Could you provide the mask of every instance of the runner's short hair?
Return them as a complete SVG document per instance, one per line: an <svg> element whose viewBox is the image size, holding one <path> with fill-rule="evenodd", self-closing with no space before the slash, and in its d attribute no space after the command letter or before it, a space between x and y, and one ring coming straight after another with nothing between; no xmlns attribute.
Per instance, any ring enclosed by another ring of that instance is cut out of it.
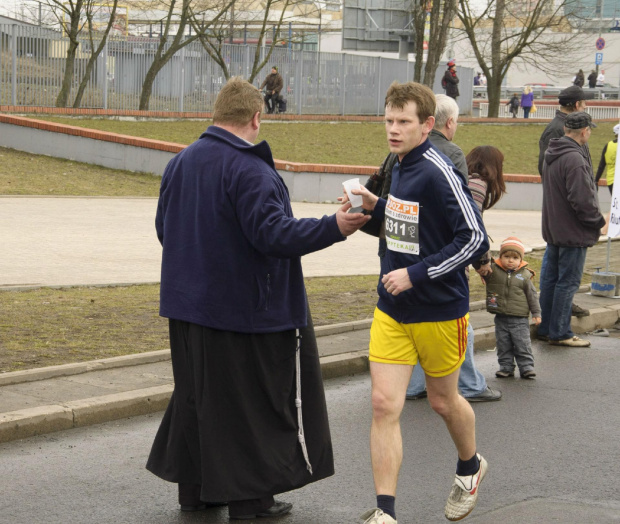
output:
<svg viewBox="0 0 620 524"><path fill-rule="evenodd" d="M213 120L214 124L229 124L243 126L249 123L252 119L256 112L262 112L264 102L260 91L254 86L240 77L232 77L220 91L215 102L213 116Z"/></svg>
<svg viewBox="0 0 620 524"><path fill-rule="evenodd" d="M415 82L399 83L395 81L389 87L385 100L385 107L391 106L391 107L402 110L408 102L413 102L416 104L418 117L421 122L425 122L429 117L434 116L436 104L435 96L431 89L424 85Z"/></svg>

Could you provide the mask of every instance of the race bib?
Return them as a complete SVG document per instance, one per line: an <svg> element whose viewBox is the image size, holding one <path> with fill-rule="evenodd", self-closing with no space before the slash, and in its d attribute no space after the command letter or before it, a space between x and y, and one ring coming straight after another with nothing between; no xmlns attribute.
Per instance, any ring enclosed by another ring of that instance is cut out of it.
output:
<svg viewBox="0 0 620 524"><path fill-rule="evenodd" d="M419 203L404 201L389 195L385 213L385 235L387 244L387 248L393 251L412 254L419 254L419 233L418 229L419 221Z"/></svg>

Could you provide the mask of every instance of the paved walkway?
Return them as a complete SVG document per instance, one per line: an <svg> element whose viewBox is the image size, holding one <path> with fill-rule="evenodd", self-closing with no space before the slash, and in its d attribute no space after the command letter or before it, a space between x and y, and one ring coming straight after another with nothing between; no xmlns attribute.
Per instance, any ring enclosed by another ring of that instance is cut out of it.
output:
<svg viewBox="0 0 620 524"><path fill-rule="evenodd" d="M155 199L119 198L62 198L0 197L0 237L2 241L0 260L0 290L39 285L67 285L154 282L159 281L160 248L154 232ZM0 442L165 409L173 387L168 350L145 354L0 374ZM325 378L367 371L368 320L316 328L322 370ZM376 239L358 232L348 240L324 251L303 258L306 276L360 274L377 274ZM539 212L490 211L484 216L495 249L506 236L518 235L529 248L541 247ZM590 316L574 321L574 329L581 333L612 326L619 320L620 301L581 293L576 298L577 303L591 312ZM485 312L480 303L473 303L471 314L476 351L492 350L495 343L492 315ZM335 212L336 205L295 203L293 207L296 217L317 217ZM604 245L592 251L597 263L604 262ZM614 262L620 259L620 242L613 242Z"/></svg>
<svg viewBox="0 0 620 524"><path fill-rule="evenodd" d="M81 285L158 282L160 277L161 248L156 237L154 226L157 199L147 198L11 197L0 197L0 237L3 245L0 257L0 289L30 286ZM378 266L376 239L363 233L358 233L328 249L303 257L304 273L306 277L341 275L377 274ZM503 238L513 235L519 236L529 248L544 246L540 233L540 212L522 211L492 211L485 212L485 222L496 249ZM295 217L319 217L336 212L338 206L333 204L292 203Z"/></svg>

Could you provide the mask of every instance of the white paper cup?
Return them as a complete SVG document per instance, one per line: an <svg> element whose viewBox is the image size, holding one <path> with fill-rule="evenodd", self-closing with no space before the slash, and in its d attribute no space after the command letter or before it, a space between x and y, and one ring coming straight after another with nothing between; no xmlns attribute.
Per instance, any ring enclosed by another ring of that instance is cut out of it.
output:
<svg viewBox="0 0 620 524"><path fill-rule="evenodd" d="M353 208L361 207L363 203L363 197L360 195L356 195L351 192L352 189L360 189L361 185L360 186L359 178L354 178L343 182L343 186L347 194Z"/></svg>

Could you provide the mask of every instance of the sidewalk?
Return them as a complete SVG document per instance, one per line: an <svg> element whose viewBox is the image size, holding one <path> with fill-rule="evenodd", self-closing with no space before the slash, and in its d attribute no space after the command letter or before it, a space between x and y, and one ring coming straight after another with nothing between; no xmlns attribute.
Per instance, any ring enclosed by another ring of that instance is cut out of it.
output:
<svg viewBox="0 0 620 524"><path fill-rule="evenodd" d="M157 281L159 268L159 248L153 231L154 199L124 199L8 198L0 197L0 235L5 241L5 251L0 263L0 289L16 289L39 285L67 285ZM164 410L174 386L168 350L73 364L0 374L0 442L152 412ZM367 352L370 320L316 328L322 370L325 378L366 372L368 368ZM304 259L305 275L375 274L377 270L376 239L359 233L347 241ZM539 233L540 214L528 212L490 211L485 216L495 247L504 237L518 235L530 249L544 243ZM576 296L575 303L590 311L590 316L573 320L573 329L579 334L614 325L619 319L620 300L592 296L583 292ZM475 347L476 351L492 349L495 343L493 317L485 311L483 302L472 303L470 319L475 329ZM293 204L296 216L320 216L334 211L335 205ZM620 248L620 243L614 243L614 251Z"/></svg>

